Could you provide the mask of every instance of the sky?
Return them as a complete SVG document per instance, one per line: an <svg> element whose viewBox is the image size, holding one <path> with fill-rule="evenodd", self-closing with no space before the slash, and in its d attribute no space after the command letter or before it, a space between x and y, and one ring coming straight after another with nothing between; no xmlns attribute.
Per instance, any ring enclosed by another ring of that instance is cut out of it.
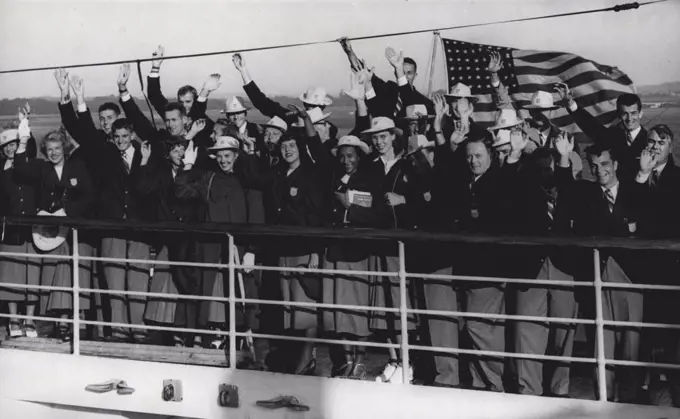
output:
<svg viewBox="0 0 680 419"><path fill-rule="evenodd" d="M342 36L352 37L445 27L609 7L628 0L454 0L292 1L283 0L241 1L186 0L182 1L150 0L140 1L0 0L0 70L146 58L162 43L168 55L230 50L305 42L334 40ZM442 31L442 37L466 41L528 49L570 52L601 63L616 66L629 75L638 86L680 80L680 0L670 0L631 11L602 13L573 17ZM312 85L324 86L334 96L349 85L349 66L340 45L335 43L243 53L253 78L267 94L298 95ZM165 61L161 71L163 91L170 97L180 85L191 84L199 88L207 75L216 72L222 74L222 87L213 95L220 98L233 93L243 94L241 80L231 61L231 55ZM354 50L376 69L376 74L390 79L394 76L384 56L385 46L391 46L414 58L420 65L416 86L421 88L426 81L427 65L432 50L433 34L425 33L359 41L353 42ZM59 91L51 71L0 75L0 98L59 96ZM71 69L70 71L85 78L86 96L115 95L118 66ZM135 96L141 91L135 73L128 86ZM144 76L150 70L150 63L142 63Z"/></svg>

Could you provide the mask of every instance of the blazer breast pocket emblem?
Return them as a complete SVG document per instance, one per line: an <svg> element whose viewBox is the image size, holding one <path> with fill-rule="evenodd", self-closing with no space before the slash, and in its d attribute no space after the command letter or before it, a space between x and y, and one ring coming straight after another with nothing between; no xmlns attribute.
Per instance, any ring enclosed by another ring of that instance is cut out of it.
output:
<svg viewBox="0 0 680 419"><path fill-rule="evenodd" d="M76 187L78 183L78 182L77 178L71 178L70 180L70 184L72 187Z"/></svg>
<svg viewBox="0 0 680 419"><path fill-rule="evenodd" d="M426 202L430 202L431 200L431 193L428 191L423 194L423 197Z"/></svg>
<svg viewBox="0 0 680 419"><path fill-rule="evenodd" d="M291 187L290 190L290 196L294 197L298 195L298 188L294 187Z"/></svg>

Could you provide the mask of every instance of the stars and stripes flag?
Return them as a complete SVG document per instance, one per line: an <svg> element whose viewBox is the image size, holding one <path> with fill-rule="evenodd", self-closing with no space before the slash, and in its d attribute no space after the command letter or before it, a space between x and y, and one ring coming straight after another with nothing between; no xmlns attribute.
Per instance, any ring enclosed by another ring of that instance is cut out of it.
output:
<svg viewBox="0 0 680 419"><path fill-rule="evenodd" d="M493 101L492 95L493 89L487 69L490 51L497 51L502 58L503 67L499 74L501 81L508 89L517 110L529 103L532 93L541 90L553 93L553 98L558 101L553 89L555 83L565 83L570 87L579 106L584 108L605 125L613 123L616 119L616 98L623 93L635 93L634 84L629 77L615 67L602 65L574 54L569 53L526 50L471 43L448 39L442 39L446 62L449 88L459 82L469 86L479 99L475 107L474 119L483 126L488 127L494 122L498 110ZM580 131L565 108L561 108L547 113L553 124L575 134ZM521 116L526 116L524 111L520 111Z"/></svg>

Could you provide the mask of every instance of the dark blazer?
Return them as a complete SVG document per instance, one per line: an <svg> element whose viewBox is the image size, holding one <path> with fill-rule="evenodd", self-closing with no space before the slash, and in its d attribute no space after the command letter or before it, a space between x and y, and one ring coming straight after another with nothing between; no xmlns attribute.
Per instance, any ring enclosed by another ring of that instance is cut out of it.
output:
<svg viewBox="0 0 680 419"><path fill-rule="evenodd" d="M639 223L639 228L638 235L642 236L660 238L675 238L680 237L680 219L677 218L680 213L680 169L675 165L672 156L668 161L655 185L651 185L651 174L647 181L642 186L646 194L646 199L642 208L643 214Z"/></svg>
<svg viewBox="0 0 680 419"><path fill-rule="evenodd" d="M604 127L596 118L583 108L579 107L576 111L570 113L576 123L589 138L595 143L605 144L611 147L619 155L619 167L617 172L620 180L630 180L634 178L639 168L639 163L638 158L647 145L647 132L643 127L629 147L626 132L621 126Z"/></svg>
<svg viewBox="0 0 680 419"><path fill-rule="evenodd" d="M13 168L4 171L5 159L0 159L0 201L0 215L5 216L34 216L38 213L39 197L37 189L30 180L20 176L17 167L24 165L28 165L30 160L26 153L15 155ZM3 233L4 237L3 243L13 245L19 245L32 240L31 235L31 226L5 225Z"/></svg>
<svg viewBox="0 0 680 419"><path fill-rule="evenodd" d="M43 210L52 213L60 209L64 210L67 216L76 218L93 216L97 197L96 190L89 171L82 161L68 158L64 163L61 179L59 179L53 165L49 162L44 160L34 160L28 164L16 168L20 176L35 185L39 193L38 210Z"/></svg>
<svg viewBox="0 0 680 419"><path fill-rule="evenodd" d="M404 196L406 200L406 204L399 205L392 207L386 204L382 217L381 227L386 228L413 228L417 221L415 210L419 207L419 203L423 198L419 190L414 173L412 163L409 159L398 157L398 161L393 165L387 174L385 174L385 167L381 157L377 157L368 163L366 168L368 175L373 177L379 181L381 185L381 193L384 199L384 195L391 192Z"/></svg>
<svg viewBox="0 0 680 419"><path fill-rule="evenodd" d="M162 93L160 83L160 77L151 77L147 76L147 93L149 101L153 107L163 119L165 108L169 102ZM196 97L188 116L194 121L200 119L205 119L211 123L213 122L206 116L207 104L207 100L204 102L199 102ZM212 124L209 128L212 130Z"/></svg>
<svg viewBox="0 0 680 419"><path fill-rule="evenodd" d="M400 86L394 81L384 81L380 77L373 75L371 83L377 96L367 101L369 112L373 117L380 116L384 116L393 119L404 116L406 107L415 104L424 104L428 110L428 114L435 115L433 102L424 95L417 91L412 85L408 84ZM401 95L402 106L400 111L396 114L397 103Z"/></svg>

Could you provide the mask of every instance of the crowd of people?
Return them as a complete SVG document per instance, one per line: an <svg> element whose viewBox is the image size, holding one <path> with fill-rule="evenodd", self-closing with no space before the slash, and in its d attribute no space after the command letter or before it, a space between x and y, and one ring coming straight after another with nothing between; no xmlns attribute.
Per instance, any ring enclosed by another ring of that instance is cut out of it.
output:
<svg viewBox="0 0 680 419"><path fill-rule="evenodd" d="M677 237L680 173L671 156L673 133L665 124L643 129L640 97L624 93L616 101L620 124L607 128L585 109L564 83L534 94L528 106L514 104L498 75L503 61L493 52L487 61L499 114L493 127L483 129L474 119L476 98L462 81L445 93L427 97L415 89L417 62L388 47L385 55L394 70L395 80L384 81L342 40L352 72L351 86L344 93L356 102L355 127L340 139L328 107L333 101L322 87L311 87L299 96L300 105L282 106L262 92L252 77L243 55L235 54L232 60L251 105L271 120L264 124L249 122L246 104L237 97L227 99L223 117L213 121L206 114L208 96L220 87L220 74L210 74L200 91L188 85L178 89L176 100L168 101L161 92L160 76L163 48L157 49L148 80L148 99L166 123L158 130L127 90L131 67L123 64L117 82L121 101L100 106L97 129L85 99L84 80L63 70L56 71L63 127L40 139L41 159L29 126L30 108L21 111L19 129L4 129L1 134L0 215L7 216L55 215L100 220L265 224L300 228L324 226L499 234ZM370 275L400 271L397 243L337 242L329 245L300 239L236 241L231 248L224 236L127 231L80 231L78 254L106 258L100 266L81 260L78 275L81 288L92 288L96 279L108 290L228 297L228 272L223 269L157 265L151 276L149 266L121 259L221 264L233 257L240 264L238 294L247 298L387 308L401 306L398 277ZM407 249L406 270L412 273L574 281L593 281L592 252L576 249L420 243ZM594 317L594 297L591 288L407 278L408 308L577 319ZM377 333L388 342L400 343L401 317L393 311L316 308L284 305L282 324L257 304L237 305L236 322L239 331L285 331L311 337L333 335L349 343L335 349L333 376L363 380L365 348L349 342L365 340ZM417 341L437 347L562 356L573 354L576 325L562 322L505 321L501 319L409 314L407 328ZM455 354L433 353L435 371L431 385L505 391L508 365L515 371L517 392L568 398L570 364L478 356L465 363ZM147 331L121 325L161 324L187 328L226 330L230 318L226 303L110 294L107 317L114 323L108 341L146 342ZM600 270L604 282L671 284L680 267L674 254L602 249ZM72 286L73 272L70 260L4 256L0 256L0 284ZM667 322L673 298L648 300L639 290L623 289L604 292L605 320ZM73 298L69 292L0 287L0 300L8 302L10 315L54 314L66 320L73 312ZM32 228L7 224L2 231L1 253L67 255L72 252L69 236L54 248L37 249ZM604 346L607 357L631 361L646 359L652 349L641 343L639 328L606 328ZM607 370L608 398L619 401L637 401L642 387L642 370L633 366ZM571 135L550 123L551 111L564 106L593 144L580 152ZM308 343L287 354L293 374L312 374L316 366L314 344ZM377 381L401 383L404 368L412 378L415 366L402 364L399 350L389 350L389 359ZM186 333L173 335L170 343L180 346L222 345L219 336ZM255 269L257 265L333 269L343 274L273 273ZM8 336L38 337L34 321L10 318ZM264 339L254 339L255 368L267 368L264 358L270 344ZM54 327L53 335L68 342L73 333L63 320ZM677 339L664 335L647 341L676 350ZM81 291L80 309L94 307L94 295ZM583 154L594 180L582 180ZM592 325L586 342L595 350Z"/></svg>

